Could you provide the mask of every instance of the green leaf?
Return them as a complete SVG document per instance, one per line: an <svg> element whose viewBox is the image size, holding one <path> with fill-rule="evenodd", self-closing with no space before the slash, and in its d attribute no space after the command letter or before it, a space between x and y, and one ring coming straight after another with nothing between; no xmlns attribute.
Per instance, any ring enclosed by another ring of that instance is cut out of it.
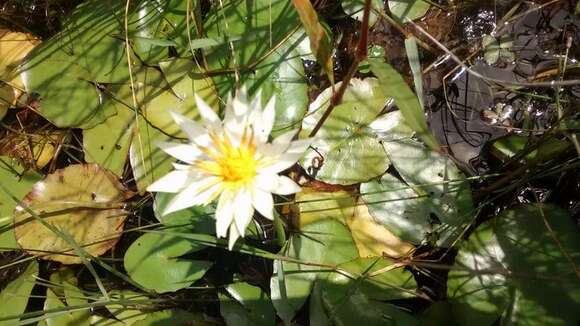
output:
<svg viewBox="0 0 580 326"><path fill-rule="evenodd" d="M377 79L371 78L363 80L352 79L343 97L342 103L336 106L317 134L311 146L314 150L309 150L300 162L308 171L318 179L327 183L347 185L366 181L382 174L386 171L389 165L388 159L379 141L372 133L368 126L377 116L382 109L386 101L386 97L382 92ZM306 137L312 130L329 106L332 89L328 88L322 92L310 106L308 116L304 118L301 137ZM322 166L317 170L317 165L321 162L320 154L323 158Z"/></svg>
<svg viewBox="0 0 580 326"><path fill-rule="evenodd" d="M221 6L213 6L204 25L208 37L214 39L235 39L233 54L229 42L222 42L213 48L207 49L206 58L211 69L232 71L228 74L219 74L213 78L222 98L226 98L233 93L238 82L235 78L234 70L238 70L240 78L239 84L246 86L250 96L255 96L260 90L263 104L272 96L276 95L276 115L275 124L272 134L275 136L285 131L298 128L308 105L308 88L301 57L311 53L306 35L300 27L300 20L290 1L284 0L260 0L254 1L230 0L224 2L223 11Z"/></svg>
<svg viewBox="0 0 580 326"><path fill-rule="evenodd" d="M431 223L430 214L431 209L429 202L426 198L420 196L409 186L403 182L389 174L385 174L380 180L375 180L361 184L361 190L362 197L367 206L370 213L375 220L385 226L403 240L418 244L424 241L433 230Z"/></svg>
<svg viewBox="0 0 580 326"><path fill-rule="evenodd" d="M452 269L449 273L447 294L450 300L450 310L459 324L492 325L501 315L508 306L509 298L509 291L506 286L507 282L505 259L505 253L498 242L493 230L493 222L488 222L478 227L476 231L470 235L469 240L462 244L455 261L456 266L470 269L469 271L458 269Z"/></svg>
<svg viewBox="0 0 580 326"><path fill-rule="evenodd" d="M407 125L413 129L425 144L433 150L438 151L439 145L430 131L427 124L424 112L417 97L409 87L401 76L393 67L386 63L381 59L368 59L372 71L380 81L379 85L386 96L391 97L399 108L404 118Z"/></svg>
<svg viewBox="0 0 580 326"><path fill-rule="evenodd" d="M202 277L211 266L213 262L196 260L182 257L187 254L201 250L205 247L190 240L168 234L147 233L138 238L129 248L125 254L124 259L124 266L130 277L139 284L146 288L153 290L159 293L170 292L187 287Z"/></svg>
<svg viewBox="0 0 580 326"><path fill-rule="evenodd" d="M179 56L192 55L189 51L186 20L187 4L187 0L170 0L161 2L151 1L142 1L134 11L133 15L130 18L131 25L130 32L130 38L133 42L135 51L141 60L149 64L156 64L160 61L169 58L168 46L173 46ZM190 21L192 37L196 37L194 31L195 26L195 21ZM197 0L192 0L190 3L191 9L195 9L197 5Z"/></svg>
<svg viewBox="0 0 580 326"><path fill-rule="evenodd" d="M438 229L439 245L446 246L456 239L465 224L471 220L473 214L473 204L470 187L468 182L463 174L449 157L427 149L420 143L414 140L401 138L401 139L382 142L393 164L405 182L412 187L418 195L425 197L431 208L431 212L437 216L442 224Z"/></svg>
<svg viewBox="0 0 580 326"><path fill-rule="evenodd" d="M366 259L361 258L338 266L340 268L354 274L350 277L342 273L333 272L326 280L321 280L322 301L329 317L337 325L418 325L418 321L412 316L388 301L412 297L416 284L412 275L401 267L390 269L392 262L388 260L378 258Z"/></svg>
<svg viewBox="0 0 580 326"><path fill-rule="evenodd" d="M220 301L220 312L228 325L236 326L241 325L275 325L275 316L274 309L270 300L265 292L258 287L249 284L245 282L236 282L226 286L225 289L229 295L218 293Z"/></svg>
<svg viewBox="0 0 580 326"><path fill-rule="evenodd" d="M387 2L390 10L394 17L400 21L405 22L412 21L420 18L424 16L429 9L430 5L427 1L421 0L388 0Z"/></svg>
<svg viewBox="0 0 580 326"><path fill-rule="evenodd" d="M47 288L46 299L44 305L44 310L56 309L60 308L64 309L69 306L78 306L87 305L88 301L85 294L77 287L78 281L71 269L63 269L49 276L52 287ZM46 315L45 323L49 326L64 326L89 325L90 311L88 307L86 309L65 311L55 316L51 314Z"/></svg>
<svg viewBox="0 0 580 326"><path fill-rule="evenodd" d="M112 105L116 107L116 114L110 117L103 122L92 128L83 130L83 145L86 163L97 163L102 167L109 170L119 177L122 177L128 157L130 145L133 138L133 129L136 117L134 112L129 108L108 98L104 105Z"/></svg>
<svg viewBox="0 0 580 326"><path fill-rule="evenodd" d="M33 50L19 69L27 92L40 94L43 103L37 111L58 127L71 127L90 128L103 121L115 112L106 111L100 100L100 92L92 82L122 82L128 79L127 59L123 40L113 36L123 30L119 18L124 14L124 3L117 1L109 1L91 0L79 5L65 22L63 29L49 40L44 42Z"/></svg>
<svg viewBox="0 0 580 326"><path fill-rule="evenodd" d="M287 247L283 249L281 253L287 256L309 262L334 265L351 260L358 257L357 249L346 226L334 218L325 218L303 226L299 233L293 235L289 240ZM272 301L277 312L283 320L290 321L296 313L303 306L311 291L314 281L319 274L320 267L282 261L281 264L275 264L274 276L270 280ZM280 279L276 273L284 273L284 278Z"/></svg>
<svg viewBox="0 0 580 326"><path fill-rule="evenodd" d="M13 225L13 213L17 204L12 198L12 196L19 200L23 199L27 193L31 190L33 185L42 178L39 174L31 170L25 171L23 167L18 164L16 160L10 158L5 156L0 156L0 185L5 185L9 188L0 187L0 251L19 249L19 247L16 241ZM10 193L5 193L6 189Z"/></svg>
<svg viewBox="0 0 580 326"><path fill-rule="evenodd" d="M33 259L24 272L5 287L0 293L0 302L3 302L0 306L0 318L22 314L25 310L31 293L36 281L39 271L38 263ZM15 320L10 320L0 321L0 326L15 325Z"/></svg>
<svg viewBox="0 0 580 326"><path fill-rule="evenodd" d="M495 64L499 60L500 50L499 43L496 38L490 35L484 35L482 39L482 46L484 49L484 58L487 63L491 65Z"/></svg>
<svg viewBox="0 0 580 326"><path fill-rule="evenodd" d="M124 222L128 212L122 209L126 190L113 174L94 164L76 164L56 171L47 176L44 180L36 183L30 192L22 202L23 206L31 209L45 222L50 224L62 232L67 234L90 255L99 256L113 247L118 240L122 232ZM59 234L55 233L26 211L19 208L15 215L16 229L16 237L20 246L34 255L39 255L43 259L53 260L66 264L77 264L81 262L81 258L72 251L71 244Z"/></svg>
<svg viewBox="0 0 580 326"><path fill-rule="evenodd" d="M503 212L495 219L481 226L469 239L460 252L456 260L458 265L467 267L470 271L450 271L448 297L456 304L455 313L460 320L478 321L474 325L487 325L501 315L504 323L509 324L516 322L527 325L574 325L580 321L574 307L580 305L580 287L575 268L580 262L580 241L576 234L575 225L567 211L553 205L539 204L531 204Z"/></svg>

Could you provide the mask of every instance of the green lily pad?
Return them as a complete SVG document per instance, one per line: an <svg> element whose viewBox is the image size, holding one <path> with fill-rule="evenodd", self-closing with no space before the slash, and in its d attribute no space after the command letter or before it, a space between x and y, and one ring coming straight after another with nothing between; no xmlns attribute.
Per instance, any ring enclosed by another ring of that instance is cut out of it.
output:
<svg viewBox="0 0 580 326"><path fill-rule="evenodd" d="M387 99L382 92L377 79L369 78L364 80L352 79L343 97L342 103L336 106L316 135L315 139L311 146L315 150L309 150L301 161L302 165L317 179L327 183L347 185L367 181L384 173L389 166L389 161L380 142L368 127L381 111ZM304 118L302 128L301 137L307 137L321 118L328 107L332 89L328 88L322 92L310 106L308 115ZM341 87L338 83L336 87Z"/></svg>
<svg viewBox="0 0 580 326"><path fill-rule="evenodd" d="M235 326L250 325L275 325L275 312L269 297L265 292L258 287L249 284L245 282L236 282L226 286L225 289L229 295L226 295L220 292L218 296L220 300L220 312L225 320L227 325Z"/></svg>
<svg viewBox="0 0 580 326"><path fill-rule="evenodd" d="M449 157L427 149L420 143L411 139L400 138L402 139L382 142L393 164L405 182L413 188L415 192L421 196L426 196L425 200L429 202L432 211L438 218L442 224L437 230L439 239L437 243L442 246L448 245L457 238L464 225L472 219L473 214L473 203L469 183L463 174Z"/></svg>
<svg viewBox="0 0 580 326"><path fill-rule="evenodd" d="M135 113L121 104L109 100L105 105L112 105L116 106L116 114L108 118L103 122L92 128L83 130L83 145L85 156L85 160L89 163L95 163L109 170L119 177L122 177L129 152L130 145L133 138L133 126L136 118Z"/></svg>
<svg viewBox="0 0 580 326"><path fill-rule="evenodd" d="M390 10L394 17L403 22L412 21L420 18L424 16L427 12L431 5L427 1L421 0L388 0L387 2Z"/></svg>
<svg viewBox="0 0 580 326"><path fill-rule="evenodd" d="M67 234L87 253L94 256L98 256L104 253L116 244L122 232L124 222L128 212L122 209L126 194L126 190L119 182L116 176L94 164L72 165L48 175L43 181L37 182L23 200L21 206L17 207L15 212L16 236L19 245L31 254L66 264L76 264L81 262L70 243L60 234L56 234L21 207L27 207L35 212L45 223L49 223L60 232Z"/></svg>
<svg viewBox="0 0 580 326"><path fill-rule="evenodd" d="M144 287L155 291L159 293L170 292L187 287L202 277L211 266L213 262L189 259L181 256L201 250L204 246L183 238L169 234L147 233L138 238L129 248L125 254L124 259L124 266L130 277L136 282Z"/></svg>
<svg viewBox="0 0 580 326"><path fill-rule="evenodd" d="M172 46L179 56L185 56L189 53L186 18L187 6L188 1L180 0L172 0L162 2L148 1L144 1L139 4L130 18L131 23L130 36L134 46L133 49L143 62L154 65L168 58L170 54L168 47ZM191 20L192 38L195 38L194 30L196 24ZM190 2L191 9L195 9L197 1Z"/></svg>
<svg viewBox="0 0 580 326"><path fill-rule="evenodd" d="M431 208L429 202L424 197L420 197L413 189L403 182L389 174L385 174L380 180L375 180L361 184L361 191L362 197L367 206L370 213L376 221L386 226L403 240L418 244L424 241L433 230L430 215Z"/></svg>
<svg viewBox="0 0 580 326"><path fill-rule="evenodd" d="M79 5L65 22L62 31L33 50L19 69L27 92L40 94L43 102L37 112L59 127L78 127L85 128L92 127L101 122L114 113L105 111L100 99L100 92L92 82L123 82L129 79L124 41L115 35L120 35L122 30L122 21L116 18L124 16L124 3L117 1L103 1L91 0Z"/></svg>
<svg viewBox="0 0 580 326"><path fill-rule="evenodd" d="M309 224L302 227L300 233L295 234L290 238L286 247L282 250L281 254L304 261L334 265L351 260L358 257L358 252L348 229L344 224L333 218L325 218ZM296 313L303 306L311 292L314 281L318 277L320 268L315 266L311 266L283 261L275 264L274 276L270 279L270 283L272 302L278 314L283 320L290 321ZM326 273L320 273L323 277Z"/></svg>
<svg viewBox="0 0 580 326"><path fill-rule="evenodd" d="M575 309L580 303L580 283L577 278L575 268L580 262L580 241L577 236L574 223L567 211L553 205L537 204L530 204L506 211L495 219L484 224L472 235L459 253L455 263L469 270L452 270L449 275L448 296L456 306L454 312L459 320L468 320L476 325L487 325L501 316L503 323L511 324L515 322L527 325L574 325L580 321Z"/></svg>
<svg viewBox="0 0 580 326"><path fill-rule="evenodd" d="M206 49L206 59L212 70L232 71L228 74L220 74L214 77L214 81L221 97L226 99L235 89L236 82L234 70L238 70L241 84L246 86L250 97L254 96L260 91L262 103L266 103L272 96L276 96L276 118L272 134L275 136L285 131L298 128L308 105L308 88L301 57L312 54L296 11L291 2L284 0L261 0L249 2L237 0L224 1L223 11L220 6L213 6L204 25L208 37L215 39L233 39L234 55L232 53L229 42L220 43L213 47Z"/></svg>
<svg viewBox="0 0 580 326"><path fill-rule="evenodd" d="M39 271L39 267L37 262L33 260L24 271L23 273L5 287L0 293L0 302L3 302L0 306L0 318L19 315L24 312L28 303L29 297L35 284ZM13 325L17 323L14 319L8 320L0 321L0 325L3 326Z"/></svg>
<svg viewBox="0 0 580 326"><path fill-rule="evenodd" d="M0 156L0 185L4 185L6 188L0 186L0 251L19 249L15 236L13 223L14 219L12 215L17 204L12 198L13 197L17 200L22 200L31 189L34 184L43 177L31 169L27 171L15 160L4 156Z"/></svg>
<svg viewBox="0 0 580 326"><path fill-rule="evenodd" d="M46 299L44 305L44 310L57 309L65 309L70 306L80 306L88 304L87 296L77 287L78 281L72 270L64 269L50 275L50 280L53 287L47 288ZM46 315L47 318L43 320L48 326L58 326L89 325L90 311L88 307L86 309L66 311L57 315Z"/></svg>
<svg viewBox="0 0 580 326"><path fill-rule="evenodd" d="M376 258L368 259L361 258L338 266L342 269L355 274L351 277L337 272L331 273L326 280L321 280L322 301L329 318L337 325L355 325L359 324L370 325L419 325L418 321L411 315L388 301L414 297L414 291L416 284L412 275L401 267L383 271L383 269L391 267L392 262L385 259Z"/></svg>

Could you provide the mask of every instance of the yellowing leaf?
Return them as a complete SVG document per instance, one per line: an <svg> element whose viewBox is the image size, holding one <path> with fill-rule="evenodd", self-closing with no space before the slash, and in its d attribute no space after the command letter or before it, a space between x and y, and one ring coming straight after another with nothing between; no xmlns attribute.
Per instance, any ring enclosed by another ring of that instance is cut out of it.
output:
<svg viewBox="0 0 580 326"><path fill-rule="evenodd" d="M300 219L299 224L301 228L305 226L321 220L330 218L335 219L345 225L347 217L353 215L355 201L352 195L344 191L328 192L321 192L311 188L305 187L296 196L296 200L300 215Z"/></svg>
<svg viewBox="0 0 580 326"><path fill-rule="evenodd" d="M72 165L64 169L58 170L51 174L44 180L36 183L22 202L21 206L30 208L45 222L57 229L61 234L54 232L18 205L15 212L15 230L18 243L25 250L44 259L58 261L65 264L76 264L82 261L76 254L71 244L63 235L67 235L75 241L77 246L82 247L88 254L96 256L101 255L115 245L122 231L123 225L127 212L120 208L125 198L125 189L119 182L116 176L94 164Z"/></svg>
<svg viewBox="0 0 580 326"><path fill-rule="evenodd" d="M352 216L347 217L347 224L350 229L351 233L361 257L379 257L385 255L392 257L400 257L409 253L414 247L410 243L403 241L381 224L377 223L370 214L368 208L360 198Z"/></svg>
<svg viewBox="0 0 580 326"><path fill-rule="evenodd" d="M319 21L318 16L310 0L291 0L299 15L300 19L309 37L311 48L320 64L321 64L327 74L330 81L334 84L333 66L332 59L332 49L329 38L328 38L325 30Z"/></svg>

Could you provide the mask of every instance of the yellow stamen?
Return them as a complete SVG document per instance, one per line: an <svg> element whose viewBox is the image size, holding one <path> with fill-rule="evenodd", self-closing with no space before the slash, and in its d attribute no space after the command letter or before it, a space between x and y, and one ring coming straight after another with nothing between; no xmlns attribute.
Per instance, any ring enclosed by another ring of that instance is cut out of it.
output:
<svg viewBox="0 0 580 326"><path fill-rule="evenodd" d="M200 161L196 162L195 167L208 174L217 176L225 183L224 187L239 187L244 185L251 181L256 176L259 163L255 156L256 148L253 138L253 131L251 127L244 128L243 136L236 148L226 134L218 135L214 133L210 134L213 150L205 148L201 149L210 157L211 160Z"/></svg>

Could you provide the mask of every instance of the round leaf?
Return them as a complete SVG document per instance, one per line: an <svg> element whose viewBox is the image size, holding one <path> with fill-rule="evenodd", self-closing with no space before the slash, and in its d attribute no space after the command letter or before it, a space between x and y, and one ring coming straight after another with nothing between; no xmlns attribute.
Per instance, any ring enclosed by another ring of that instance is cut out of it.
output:
<svg viewBox="0 0 580 326"><path fill-rule="evenodd" d="M368 209L374 220L387 227L403 240L418 244L427 238L427 235L433 231L431 224L429 203L426 199L421 197L410 187L395 177L389 174L385 174L380 180L375 180L361 184L361 192L363 200L367 204Z"/></svg>
<svg viewBox="0 0 580 326"><path fill-rule="evenodd" d="M413 291L416 285L412 275L401 267L389 269L393 263L385 259L375 258L371 259L358 259L338 266L342 269L355 274L352 278L340 273L331 273L326 282L321 282L322 294L322 301L330 318L338 325L419 325L417 321L412 316L396 306L384 301L413 297Z"/></svg>
<svg viewBox="0 0 580 326"><path fill-rule="evenodd" d="M377 116L385 104L386 98L381 91L377 79L369 78L364 80L352 79L340 105L336 106L317 134L312 146L316 150L309 150L301 161L302 165L316 178L327 183L347 185L366 181L384 173L389 165L389 161L379 141L368 126ZM303 119L303 130L300 137L307 137L329 106L332 89L328 88L322 92L309 108L309 114ZM318 166L318 162L322 162L322 166ZM340 88L340 83L335 86Z"/></svg>
<svg viewBox="0 0 580 326"><path fill-rule="evenodd" d="M175 291L187 287L202 277L212 264L211 262L188 259L181 256L201 250L205 247L186 239L167 234L147 233L138 238L129 248L125 254L124 259L124 266L130 277L135 281L146 288L153 290L160 293Z"/></svg>
<svg viewBox="0 0 580 326"><path fill-rule="evenodd" d="M58 170L46 177L43 181L37 182L23 200L21 206L16 208L15 221L16 225L15 232L19 245L33 255L37 255L44 259L54 260L67 264L81 263L81 259L76 255L70 244L62 235L69 235L74 242L90 255L99 256L115 245L122 231L124 221L128 213L121 208L125 199L125 189L119 182L116 176L94 164L72 165L64 169ZM27 207L32 210L46 223L51 225L64 234L56 234L27 212L23 207Z"/></svg>
<svg viewBox="0 0 580 326"><path fill-rule="evenodd" d="M425 15L430 6L429 2L422 0L388 0L388 6L390 10L394 17L403 22L412 21L422 17Z"/></svg>

